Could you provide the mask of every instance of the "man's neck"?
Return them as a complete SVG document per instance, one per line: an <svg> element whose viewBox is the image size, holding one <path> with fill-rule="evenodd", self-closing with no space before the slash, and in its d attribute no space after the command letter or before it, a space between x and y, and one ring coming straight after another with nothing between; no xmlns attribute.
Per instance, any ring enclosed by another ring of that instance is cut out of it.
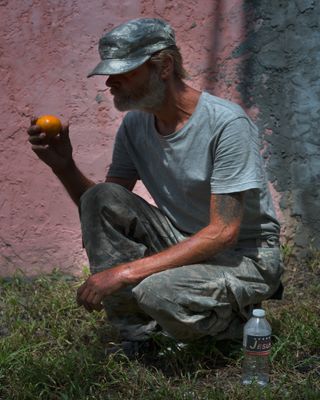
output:
<svg viewBox="0 0 320 400"><path fill-rule="evenodd" d="M153 113L156 119L156 126L159 133L164 136L174 133L183 127L192 115L197 105L201 93L182 82L177 82L176 81L168 83L165 101L163 103L162 107L155 111Z"/></svg>

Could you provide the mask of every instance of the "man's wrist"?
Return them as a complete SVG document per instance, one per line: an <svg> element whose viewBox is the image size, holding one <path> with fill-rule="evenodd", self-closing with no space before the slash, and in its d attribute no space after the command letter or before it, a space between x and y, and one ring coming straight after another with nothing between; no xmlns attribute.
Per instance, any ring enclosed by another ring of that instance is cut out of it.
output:
<svg viewBox="0 0 320 400"><path fill-rule="evenodd" d="M126 265L122 265L121 272L122 281L126 284L124 285L132 285L136 283L137 283L137 281L134 276L133 273L134 267L130 264L124 264Z"/></svg>
<svg viewBox="0 0 320 400"><path fill-rule="evenodd" d="M64 175L75 167L75 163L72 157L71 159L67 160L64 165L60 165L59 167L52 167L52 170L55 175L59 176Z"/></svg>

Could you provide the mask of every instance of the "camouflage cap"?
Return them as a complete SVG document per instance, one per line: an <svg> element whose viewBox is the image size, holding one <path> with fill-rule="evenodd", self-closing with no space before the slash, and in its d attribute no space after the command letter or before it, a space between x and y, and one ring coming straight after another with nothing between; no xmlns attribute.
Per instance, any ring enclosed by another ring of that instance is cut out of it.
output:
<svg viewBox="0 0 320 400"><path fill-rule="evenodd" d="M88 76L89 77L96 75L106 75L119 74L131 71L138 67L148 60L152 54L165 48L175 45L175 35L173 29L164 21L160 19L150 18L133 19L119 26L102 36L99 42L99 52L101 61Z"/></svg>

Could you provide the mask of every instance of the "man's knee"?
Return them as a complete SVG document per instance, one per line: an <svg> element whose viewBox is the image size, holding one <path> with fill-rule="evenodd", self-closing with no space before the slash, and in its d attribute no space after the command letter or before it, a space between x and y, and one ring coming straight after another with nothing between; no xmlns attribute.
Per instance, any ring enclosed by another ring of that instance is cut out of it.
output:
<svg viewBox="0 0 320 400"><path fill-rule="evenodd" d="M190 267L187 266L157 273L150 276L142 281L133 289L133 293L140 307L146 311L157 314L159 313L169 315L176 317L178 313L182 319L184 314L188 314L188 318L192 314L207 313L216 307L219 302L227 303L225 281L224 277L217 277L209 281L206 279L201 279L201 276Z"/></svg>
<svg viewBox="0 0 320 400"><path fill-rule="evenodd" d="M122 196L127 192L129 192L125 188L118 184L112 183L99 183L87 189L80 199L80 205L86 204L90 202L98 203L102 201L104 202L110 200L114 198L118 199Z"/></svg>
<svg viewBox="0 0 320 400"><path fill-rule="evenodd" d="M120 185L112 183L99 183L88 189L81 197L80 200L80 215L84 215L84 213L90 213L90 210L95 210L95 212L101 212L102 210L111 209L115 207L117 209L122 206L120 204L126 203L126 199L131 193L125 188Z"/></svg>
<svg viewBox="0 0 320 400"><path fill-rule="evenodd" d="M133 289L133 293L140 308L160 324L159 325L173 336L181 340L192 340L207 335L214 335L225 329L229 324L232 312L232 308L226 297L224 279L217 278L213 284L207 284L207 288L192 288L190 283L185 283L181 274L183 270L174 275L175 270L171 270L172 274L167 271L153 275L145 279ZM173 278L177 278L175 282Z"/></svg>
<svg viewBox="0 0 320 400"><path fill-rule="evenodd" d="M114 235L115 244L119 240L118 233L127 237L132 227L135 223L137 212L135 197L130 191L120 185L111 183L100 183L86 191L81 199L80 210L80 216L82 231L91 236L95 233L99 232L99 243L106 234L110 240L110 231L118 231Z"/></svg>
<svg viewBox="0 0 320 400"><path fill-rule="evenodd" d="M170 291L170 286L164 277L161 277L165 274L157 273L146 278L141 282L133 288L132 292L140 307L145 310L146 309L159 310L163 309L163 303L169 300L171 296L168 292L168 288Z"/></svg>

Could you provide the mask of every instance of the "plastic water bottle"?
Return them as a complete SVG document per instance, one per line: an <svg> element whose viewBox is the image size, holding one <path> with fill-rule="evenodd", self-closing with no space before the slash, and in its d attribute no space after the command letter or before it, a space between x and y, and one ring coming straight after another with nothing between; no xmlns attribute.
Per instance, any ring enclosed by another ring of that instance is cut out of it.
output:
<svg viewBox="0 0 320 400"><path fill-rule="evenodd" d="M269 356L271 348L271 327L265 317L265 311L262 309L254 309L251 317L244 327L243 343L244 357L242 371L242 383L246 385L248 384L255 383L261 386L267 385L269 381Z"/></svg>

